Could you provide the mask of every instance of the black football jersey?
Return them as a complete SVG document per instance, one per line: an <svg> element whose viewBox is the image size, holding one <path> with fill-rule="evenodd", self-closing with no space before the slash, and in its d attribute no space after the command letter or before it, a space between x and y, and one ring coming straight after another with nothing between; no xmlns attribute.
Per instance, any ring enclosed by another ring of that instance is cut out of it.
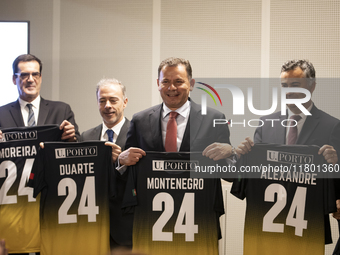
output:
<svg viewBox="0 0 340 255"><path fill-rule="evenodd" d="M0 144L0 239L5 239L7 247L10 253L21 253L40 252L40 247L39 209L39 198L33 198L33 188L26 186L39 148L39 143L45 141L60 141L62 132L57 125L45 125L47 126L23 127L3 129L3 138Z"/></svg>
<svg viewBox="0 0 340 255"><path fill-rule="evenodd" d="M152 255L157 254L169 255L173 254L180 255L195 254L218 255L218 240L220 235L219 216L224 214L223 202L220 179L193 178L190 174L194 170L196 165L203 164L203 160L212 162L198 153L176 153L146 152L146 156L141 159L136 165L127 169L129 176L123 206L127 210L134 206L133 250Z"/></svg>
<svg viewBox="0 0 340 255"><path fill-rule="evenodd" d="M110 234L109 213L109 197L114 195L114 179L112 157L112 148L99 141L91 141L93 142L71 143L45 143L44 148L40 150L39 160L35 166L31 178L31 183L34 187L34 196L41 192L41 214L40 218L41 232L41 253L51 255L70 254L107 254L109 251L109 238Z"/></svg>
<svg viewBox="0 0 340 255"><path fill-rule="evenodd" d="M244 254L258 255L271 254L324 254L324 216L331 212L336 211L333 180L321 178L317 169L325 165L324 157L318 154L319 147L314 146L296 145L292 146L269 144L255 144L251 151L242 157L238 163L239 169L244 171L246 167L260 170L247 176L253 178L235 180L232 187L231 193L241 199L246 198L247 205L244 232Z"/></svg>

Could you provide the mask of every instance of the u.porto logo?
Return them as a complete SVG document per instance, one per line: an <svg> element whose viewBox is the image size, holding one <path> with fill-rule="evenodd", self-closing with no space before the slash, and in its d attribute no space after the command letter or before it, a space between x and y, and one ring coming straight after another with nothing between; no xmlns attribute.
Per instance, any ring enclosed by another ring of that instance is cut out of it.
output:
<svg viewBox="0 0 340 255"><path fill-rule="evenodd" d="M152 170L155 171L194 171L197 165L198 166L199 165L198 161L180 160L153 160L152 163Z"/></svg>
<svg viewBox="0 0 340 255"><path fill-rule="evenodd" d="M55 155L56 159L66 158L85 157L91 157L97 156L97 146L90 146L86 147L81 147L65 148L61 148L55 149Z"/></svg>
<svg viewBox="0 0 340 255"><path fill-rule="evenodd" d="M305 154L291 153L278 151L268 150L267 153L267 161L277 162L281 163L298 164L312 164L314 160L314 156L312 155Z"/></svg>
<svg viewBox="0 0 340 255"><path fill-rule="evenodd" d="M3 133L2 143L3 142L18 141L31 140L35 140L38 138L38 134L37 130L34 130L30 131L23 131L9 132Z"/></svg>

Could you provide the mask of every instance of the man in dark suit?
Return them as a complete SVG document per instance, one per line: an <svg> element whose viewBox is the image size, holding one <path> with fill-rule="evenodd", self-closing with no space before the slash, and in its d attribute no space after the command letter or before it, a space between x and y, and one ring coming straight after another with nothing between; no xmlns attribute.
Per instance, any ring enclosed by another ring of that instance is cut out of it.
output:
<svg viewBox="0 0 340 255"><path fill-rule="evenodd" d="M125 87L122 83L115 79L101 79L97 85L96 94L98 107L104 123L86 131L81 134L80 141L98 140L107 141L105 144L112 147L112 157L114 162L116 161L118 156L125 147L126 137L130 123L130 121L124 117L124 110L127 104L128 100ZM126 175L122 175L115 170L116 178L116 191L117 195L113 198L110 199L110 243L111 249L120 246L132 247L132 229L133 215L129 214L122 215L121 206L126 184Z"/></svg>
<svg viewBox="0 0 340 255"><path fill-rule="evenodd" d="M281 115L280 111L267 116L262 117L263 122L263 126L257 128L254 135L254 141L248 137L240 144L236 150L238 155L242 155L249 152L254 143L296 144L305 145L316 145L320 146L319 153L323 155L326 161L331 164L336 164L338 160L336 151L332 145L333 144L331 136L332 131L339 122L339 120L333 117L317 108L311 100L302 105L312 114L307 116L303 114L299 108L294 104L288 104L288 110L286 115ZM303 88L309 90L312 95L316 87L315 74L313 64L306 60L292 60L283 64L281 71L281 83L282 87L294 87ZM329 220L328 215L325 217L326 237L326 244L331 242ZM292 143L289 135L290 130L293 126L297 126L297 139ZM292 99L303 98L305 95L301 93L287 93L287 98ZM290 119L292 124L287 124L288 128L284 127L281 122L286 119ZM298 120L291 120L295 115L299 115ZM265 120L279 119L279 121L265 121ZM339 132L338 137L340 136Z"/></svg>
<svg viewBox="0 0 340 255"><path fill-rule="evenodd" d="M8 104L0 107L0 128L20 127L29 126L51 124L56 124L60 125L60 129L64 131L62 135L62 140L69 141L75 141L77 136L79 136L78 127L75 121L74 115L69 105L62 102L52 101L41 98L40 93L42 78L42 62L36 56L29 54L25 54L17 57L13 63L13 82L17 87L19 93L19 97L17 101ZM2 133L0 130L0 138L2 137Z"/></svg>
<svg viewBox="0 0 340 255"><path fill-rule="evenodd" d="M17 87L19 93L19 97L17 101L8 104L0 107L0 128L4 128L42 125L49 124L58 124L63 131L61 139L65 141L76 141L79 136L78 126L75 121L74 115L69 105L62 102L52 101L41 98L40 91L42 80L42 61L35 56L30 54L23 54L16 58L13 63L13 82ZM2 133L0 129L0 139L2 138Z"/></svg>
<svg viewBox="0 0 340 255"><path fill-rule="evenodd" d="M218 125L213 128L213 119L225 119L224 114L209 108L206 115L202 115L200 107L196 103L189 99L189 93L194 88L195 81L192 77L192 70L189 61L181 58L169 58L162 61L158 69L158 76L157 83L163 103L150 108L136 114L133 117L127 137L126 148L129 148L122 152L119 157L120 164L128 166L136 164L142 156L146 155L145 151L203 151L203 155L215 160L227 158L233 155L233 150L230 144L229 137L230 133L227 125ZM176 130L173 146L168 146L168 125L170 121L171 115L175 116Z"/></svg>

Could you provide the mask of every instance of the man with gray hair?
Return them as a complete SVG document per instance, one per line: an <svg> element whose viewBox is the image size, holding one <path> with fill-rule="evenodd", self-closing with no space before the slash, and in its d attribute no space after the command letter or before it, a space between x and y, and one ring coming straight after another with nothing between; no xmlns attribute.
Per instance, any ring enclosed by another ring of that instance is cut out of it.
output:
<svg viewBox="0 0 340 255"><path fill-rule="evenodd" d="M125 147L126 137L130 123L130 121L124 117L124 110L127 105L128 99L126 96L126 90L124 85L116 79L101 79L97 85L96 92L98 108L103 120L103 123L93 128L86 131L81 134L80 141L99 140L108 142L105 144L112 147L112 158L115 163L120 153ZM125 246L131 248L132 244L132 215L130 214L122 215L121 206L126 183L124 176L116 172L117 179L116 186L117 196L110 199L110 245L112 249L118 246Z"/></svg>

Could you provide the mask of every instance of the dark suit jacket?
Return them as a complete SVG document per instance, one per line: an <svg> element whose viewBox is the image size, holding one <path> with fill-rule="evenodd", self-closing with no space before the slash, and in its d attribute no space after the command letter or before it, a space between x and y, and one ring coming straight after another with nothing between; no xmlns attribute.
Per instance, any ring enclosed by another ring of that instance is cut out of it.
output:
<svg viewBox="0 0 340 255"><path fill-rule="evenodd" d="M40 126L47 124L55 124L60 125L63 120L67 120L74 125L77 137L79 136L78 126L75 121L74 114L71 109L69 105L63 102L46 100L41 97L38 120L37 125ZM19 100L0 107L0 128L21 127L25 126L21 112Z"/></svg>
<svg viewBox="0 0 340 255"><path fill-rule="evenodd" d="M183 140L181 144L180 151L202 151L209 145L215 142L230 143L229 137L230 135L228 125L217 125L213 128L213 119L225 119L225 115L213 109L209 108L208 107L206 115L201 115L201 107L191 100L191 105L189 119L184 133ZM162 104L161 104L145 110L134 115L132 119L129 131L127 135L126 148L133 147L137 147L147 151L158 151L160 152L165 151L162 139L161 126L161 120Z"/></svg>
<svg viewBox="0 0 340 255"><path fill-rule="evenodd" d="M120 245L132 245L132 232L133 218L133 214L122 214L121 206L126 185L126 179L124 174L122 177L118 171L115 171L116 179L116 194L117 194L114 198L110 198L110 233L111 237L114 241ZM94 128L88 130L82 133L80 137L79 141L100 140L102 129L102 123L100 125ZM131 122L127 119L125 119L125 122L121 129L119 134L117 138L116 144L120 146L123 152L125 146L126 136Z"/></svg>
<svg viewBox="0 0 340 255"><path fill-rule="evenodd" d="M314 105L311 110L311 116L307 116L306 120L299 135L296 143L302 145L317 145L321 147L326 144L333 145L331 134L336 125L340 123L339 120L320 110ZM261 119L264 120L264 125L256 129L254 136L254 143L266 143L285 144L286 134L286 128L281 125L281 121L288 118L286 115L280 115L281 112L277 112L270 115L262 117ZM326 244L332 242L329 220L329 216L327 214L325 217L325 240ZM271 126L273 122L269 121L265 121L265 119L280 119L280 121L274 121L274 127ZM337 135L339 141L340 131Z"/></svg>
<svg viewBox="0 0 340 255"><path fill-rule="evenodd" d="M340 122L339 120L320 110L314 105L311 110L311 116L307 116L307 118L303 126L296 143L303 145L317 145L321 147L326 144L332 145L331 136L332 131L336 125ZM286 134L286 128L281 125L281 121L288 118L286 115L280 115L280 111L260 118L265 122L263 126L256 129L254 136L254 143L268 143L285 144ZM280 119L280 121L274 121L274 127L271 126L273 122L269 121L264 121L267 119Z"/></svg>

